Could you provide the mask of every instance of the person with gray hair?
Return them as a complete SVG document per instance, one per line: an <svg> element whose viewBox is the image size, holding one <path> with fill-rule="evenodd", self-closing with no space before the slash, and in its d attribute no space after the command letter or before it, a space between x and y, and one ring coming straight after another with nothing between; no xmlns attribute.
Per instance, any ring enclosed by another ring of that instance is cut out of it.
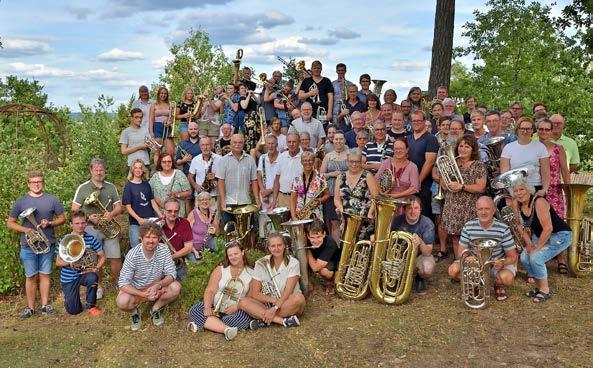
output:
<svg viewBox="0 0 593 368"><path fill-rule="evenodd" d="M290 124L289 132L295 132L299 134L305 132L310 133L311 145L312 148L317 149L323 144L326 136L322 123L317 119L312 116L313 112L312 105L308 102L304 102L301 106L301 118L293 120Z"/></svg>
<svg viewBox="0 0 593 368"><path fill-rule="evenodd" d="M150 109L152 105L156 101L150 99L150 95L148 87L144 85L139 87L139 98L132 103L132 109L137 108L141 110L143 114L140 126L147 134L149 130L149 115Z"/></svg>
<svg viewBox="0 0 593 368"><path fill-rule="evenodd" d="M187 218L192 230L192 239L193 247L191 251L187 256L188 262L195 262L202 258L202 252L207 249L212 250L216 250L216 240L215 236L219 230L219 218L216 214L216 209L212 209L210 205L211 201L211 194L205 191L201 191L196 198L197 206L189 214Z"/></svg>

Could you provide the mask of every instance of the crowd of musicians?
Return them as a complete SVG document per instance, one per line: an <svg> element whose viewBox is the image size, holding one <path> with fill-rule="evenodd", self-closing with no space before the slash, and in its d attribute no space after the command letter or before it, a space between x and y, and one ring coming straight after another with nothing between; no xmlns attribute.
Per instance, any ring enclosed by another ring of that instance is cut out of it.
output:
<svg viewBox="0 0 593 368"><path fill-rule="evenodd" d="M187 87L181 96L169 96L167 88L161 86L151 100L148 88L142 85L130 115L130 126L120 134L121 154L127 158L126 181L121 198L114 184L105 180L107 167L99 157L90 163L90 178L76 189L67 220L60 200L43 191L44 173L35 170L27 176L29 192L14 203L8 219L8 227L21 234L20 255L26 275L26 307L21 316L25 320L36 313L36 292L40 293L42 313L56 314L49 300L50 276L54 264L61 269L60 279L67 314L101 315L97 300L103 297L102 266L107 265L118 287L117 306L131 315L133 331L141 327L140 303L152 303L150 317L156 326L164 322L162 307L177 299L190 262L199 262L205 252L216 248L216 237L234 229L234 236L227 237L223 261L212 271L203 299L190 308L188 329L194 332L205 329L221 333L230 341L239 331L277 324L286 327L298 326L311 285L302 283L306 273L319 274L324 293L333 294L334 283L343 289L356 272L342 270L345 244L382 242L391 231L410 233L408 244L415 253L410 267L415 293L424 294L436 263L450 259L449 278L459 281L462 276L461 258L482 239L494 241L491 271L495 300L504 301L521 264L533 289L527 295L537 304L551 298L546 263L555 257L558 273L568 273L565 251L572 242L573 233L565 221L567 214L564 191L580 161L576 142L563 134L565 122L561 113L550 114L544 103L535 103L529 112L518 101L501 111L487 108L468 95L461 106L440 86L434 99L427 99L417 86L399 101L394 90L371 90L371 76L363 73L355 84L346 78L346 64L336 65L337 80L322 76L322 64L315 60L299 81L285 80L281 71L274 71L271 79L254 82L249 68L240 69L242 80L200 94ZM287 221L305 220L304 257L296 257L289 240L270 225L272 213L287 211ZM125 207L129 220L128 232L129 246L123 262L120 230L114 219ZM245 248L262 245L268 254L251 266L245 255ZM387 225L379 223L379 203L395 204ZM54 229L68 221L74 238L56 239ZM512 207L517 227L497 216L502 206ZM491 186L500 176L520 169L518 180L513 176L498 189ZM362 219L352 239L345 239L349 218ZM249 207L248 228L243 234L236 214ZM80 253L94 253L94 262L81 266ZM465 260L470 263L480 256L474 252ZM81 303L80 286L86 286L86 295ZM501 188L506 196L492 200ZM35 250L33 243L47 245Z"/></svg>

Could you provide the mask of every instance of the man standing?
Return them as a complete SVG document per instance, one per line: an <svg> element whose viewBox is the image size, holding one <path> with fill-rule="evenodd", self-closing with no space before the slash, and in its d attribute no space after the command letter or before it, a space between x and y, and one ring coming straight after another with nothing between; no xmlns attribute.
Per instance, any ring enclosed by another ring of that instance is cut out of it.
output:
<svg viewBox="0 0 593 368"><path fill-rule="evenodd" d="M142 242L128 252L122 270L118 283L120 291L116 299L117 306L122 310L132 313L132 322L130 327L133 332L141 328L141 318L137 307L144 302L154 302L151 311L151 318L154 325L159 326L165 323L161 313L162 308L176 299L180 293L181 285L175 280L176 276L175 266L170 251L166 245L159 243L162 235L162 229L154 222L146 221L139 228L140 235Z"/></svg>
<svg viewBox="0 0 593 368"><path fill-rule="evenodd" d="M317 119L312 117L313 112L312 105L308 102L304 102L301 107L301 117L292 121L289 132L295 132L299 134L305 131L309 133L311 140L311 148L319 149L323 145L326 135L321 122Z"/></svg>
<svg viewBox="0 0 593 368"><path fill-rule="evenodd" d="M137 108L141 110L142 112L141 128L148 133L149 131L149 116L150 108L154 102L154 101L150 99L149 90L147 86L143 85L139 87L139 97L132 105L132 109Z"/></svg>
<svg viewBox="0 0 593 368"><path fill-rule="evenodd" d="M278 162L278 169L274 180L273 193L273 201L270 208L283 207L290 208L290 200L292 184L295 177L302 175L303 169L301 162L301 151L299 145L299 135L295 133L289 133L287 137L287 142L288 150L279 155Z"/></svg>
<svg viewBox="0 0 593 368"><path fill-rule="evenodd" d="M273 202L273 189L277 171L278 169L278 161L279 153L277 148L278 146L278 141L276 137L272 135L268 135L265 140L267 153L260 156L257 171L257 175L260 197L261 195L262 210L259 216L259 234L261 238L266 238L265 227L269 219L265 212L271 209L271 205Z"/></svg>
<svg viewBox="0 0 593 368"><path fill-rule="evenodd" d="M182 166L183 173L187 176L189 172L190 165L193 158L197 156L201 153L199 131L199 127L197 123L192 121L188 125L188 130L189 138L180 142L176 154L176 161L177 167Z"/></svg>
<svg viewBox="0 0 593 368"><path fill-rule="evenodd" d="M336 65L336 69L337 79L332 82L332 86L334 91L333 112L333 125L338 123L337 117L341 114L340 108L340 104L344 102L345 103L349 98L348 92L348 88L354 84L347 80L345 76L347 69L346 65L344 63L340 63Z"/></svg>
<svg viewBox="0 0 593 368"><path fill-rule="evenodd" d="M87 224L87 218L83 211L79 210L74 212L70 216L70 221L72 229L72 233L82 237L84 241L85 252L95 252L97 256L97 264L91 267L80 269L78 262L70 263L63 259L57 250L56 266L62 267L60 275L60 280L64 296L64 305L68 314L73 315L81 313L83 309L80 299L80 286L86 287L86 301L84 309L92 316L99 316L102 312L97 306L98 272L102 267L106 259L105 254L98 240L93 236L85 232L85 228Z"/></svg>
<svg viewBox="0 0 593 368"><path fill-rule="evenodd" d="M50 278L55 244L55 233L54 228L61 225L65 222L64 215L64 209L58 198L43 191L44 176L40 171L30 171L28 175L28 193L13 204L7 222L7 227L20 234L20 259L23 264L26 278L25 287L27 306L21 314L21 319L27 319L35 313L35 303L38 286L37 279L39 277L39 290L42 307L41 311L45 314L52 315L56 313L55 309L49 304ZM32 234L35 230L47 239L45 252L38 254L31 249L26 239L26 234ZM34 210L27 219L26 212L29 208ZM17 223L17 219L23 215L23 225ZM28 218L34 218L38 228L30 222Z"/></svg>
<svg viewBox="0 0 593 368"><path fill-rule="evenodd" d="M321 62L317 60L312 62L311 71L312 76L304 79L300 87L298 94L299 100L304 101L308 101L312 106L313 114L317 119L321 118L318 115L318 108L321 107L325 109L327 114L326 120L332 122L334 101L334 91L332 83L328 78L321 76L322 66Z"/></svg>
<svg viewBox="0 0 593 368"><path fill-rule="evenodd" d="M550 118L553 124L552 129L552 137L555 143L562 145L566 153L567 158L570 172L576 172L578 166L580 162L580 157L578 147L574 139L570 138L563 134L563 130L565 126L565 122L563 116L559 114L553 114Z"/></svg>
<svg viewBox="0 0 593 368"><path fill-rule="evenodd" d="M193 235L191 226L187 220L179 217L180 203L176 198L166 198L164 205L165 221L162 228L164 235L169 241L173 249L169 249L172 253L172 258L176 266L176 279L181 281L187 278L187 270L185 262L185 257L193 250Z"/></svg>
<svg viewBox="0 0 593 368"><path fill-rule="evenodd" d="M439 86L437 89L436 98L442 102L444 102L445 99L448 98L448 91L446 86Z"/></svg>
<svg viewBox="0 0 593 368"><path fill-rule="evenodd" d="M366 101L367 97L372 91L370 90L371 78L369 74L362 74L359 79L359 81L361 88L357 93L357 96L360 101L363 105L366 105Z"/></svg>
<svg viewBox="0 0 593 368"><path fill-rule="evenodd" d="M105 162L101 159L92 159L90 165L91 179L85 182L78 187L75 193L71 208L71 211L76 211L82 209L92 223L96 226L100 218L102 218L107 221L113 221L116 216L120 214L121 210L121 201L115 185L105 180ZM103 249L110 264L111 274L115 280L119 279L121 267L121 254L119 240L119 234L113 238L109 239L103 231L97 228L98 237L104 238ZM91 204L86 204L85 201L94 191L99 191L99 200L106 209L106 212L100 213L101 209Z"/></svg>
<svg viewBox="0 0 593 368"><path fill-rule="evenodd" d="M356 111L351 114L352 124L352 130L348 131L345 135L346 141L347 146L351 149L358 147L356 141L358 133L364 130L364 124L363 115L360 111Z"/></svg>
<svg viewBox="0 0 593 368"><path fill-rule="evenodd" d="M221 130L221 136L216 142L214 148L215 153L219 155L224 155L224 148L231 145L232 127L230 124L226 123L222 125Z"/></svg>
<svg viewBox="0 0 593 368"><path fill-rule="evenodd" d="M132 164L137 159L141 159L147 168L150 166L150 159L148 151L148 146L145 142L146 137L149 136L148 132L141 128L141 122L143 118L143 113L141 109L137 108L133 108L130 113L130 126L124 129L121 134L119 141L122 155L127 155L127 169L125 174L127 175Z"/></svg>
<svg viewBox="0 0 593 368"><path fill-rule="evenodd" d="M207 180L216 183L216 172L221 156L212 152L209 138L204 137L200 139L201 153L192 159L188 175L188 180L194 191L194 196L197 197L200 192L204 190L204 181ZM215 185L209 185L208 191L212 197L211 208L217 208L217 203L218 191Z"/></svg>

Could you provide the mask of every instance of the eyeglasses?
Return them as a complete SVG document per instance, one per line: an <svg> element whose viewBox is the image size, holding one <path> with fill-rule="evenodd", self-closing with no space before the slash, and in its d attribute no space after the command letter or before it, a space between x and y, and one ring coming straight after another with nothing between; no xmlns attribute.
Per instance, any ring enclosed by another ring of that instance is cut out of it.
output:
<svg viewBox="0 0 593 368"><path fill-rule="evenodd" d="M361 162L361 160L348 160L348 163L353 164L360 164Z"/></svg>
<svg viewBox="0 0 593 368"><path fill-rule="evenodd" d="M168 213L179 213L179 210L164 210Z"/></svg>
<svg viewBox="0 0 593 368"><path fill-rule="evenodd" d="M163 164L167 163L171 164L173 162L171 161L164 161L164 160L160 162Z"/></svg>
<svg viewBox="0 0 593 368"><path fill-rule="evenodd" d="M412 123L420 123L424 122L424 120L412 120Z"/></svg>
<svg viewBox="0 0 593 368"><path fill-rule="evenodd" d="M552 128L539 128L536 130L544 132L548 132L552 131Z"/></svg>
<svg viewBox="0 0 593 368"><path fill-rule="evenodd" d="M531 131L532 131L532 127L520 127L519 130L526 132Z"/></svg>
<svg viewBox="0 0 593 368"><path fill-rule="evenodd" d="M384 128L374 128L373 131L377 132L382 131L386 131L386 129Z"/></svg>

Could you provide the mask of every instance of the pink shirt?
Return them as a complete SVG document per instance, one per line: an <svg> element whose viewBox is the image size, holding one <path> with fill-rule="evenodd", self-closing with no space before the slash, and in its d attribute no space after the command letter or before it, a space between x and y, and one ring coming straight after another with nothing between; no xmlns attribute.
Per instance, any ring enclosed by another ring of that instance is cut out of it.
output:
<svg viewBox="0 0 593 368"><path fill-rule="evenodd" d="M395 182L389 194L394 194L402 192L412 187L418 192L420 187L419 182L419 175L417 167L411 160L405 167L401 168L394 173L393 174ZM377 180L385 170L392 170L392 159L387 157L382 163L376 174Z"/></svg>

